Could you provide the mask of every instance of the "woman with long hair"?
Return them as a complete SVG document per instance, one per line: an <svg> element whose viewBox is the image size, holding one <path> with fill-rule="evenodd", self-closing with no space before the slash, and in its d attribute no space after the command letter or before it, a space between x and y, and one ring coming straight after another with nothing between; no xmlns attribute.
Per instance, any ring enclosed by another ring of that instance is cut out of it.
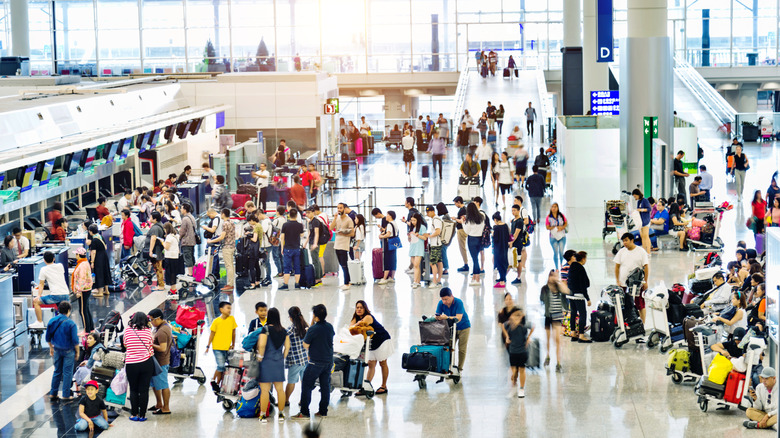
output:
<svg viewBox="0 0 780 438"><path fill-rule="evenodd" d="M766 217L765 222L769 222L766 225L769 227L780 227L780 198L776 197L772 201Z"/></svg>
<svg viewBox="0 0 780 438"><path fill-rule="evenodd" d="M490 163L490 172L492 184L493 186L494 196L496 200L495 202L496 208L498 205L497 199L498 191L498 166L501 160L499 153L494 151L491 156Z"/></svg>
<svg viewBox="0 0 780 438"><path fill-rule="evenodd" d="M365 249L366 231L366 225L365 217L361 214L357 214L355 218L355 231L353 251L355 260L360 260Z"/></svg>
<svg viewBox="0 0 780 438"><path fill-rule="evenodd" d="M472 277L470 284L472 286L477 286L481 285L480 278L482 271L480 268L480 252L482 251L481 242L483 232L486 225L486 219L485 217L474 202L470 202L466 208L466 215L465 219L459 219L458 222L462 223L463 229L467 235L467 247L472 259L473 264Z"/></svg>
<svg viewBox="0 0 780 438"><path fill-rule="evenodd" d="M587 252L581 251L575 254L575 261L570 265L567 282L570 293L569 299L572 307L570 318L570 328L573 334L572 339L573 342L580 341L578 342L588 343L592 342L584 333L587 320L586 309L586 305L590 305L590 299L587 290L590 285L590 281L584 266L587 260ZM575 328L575 321L578 321L578 326Z"/></svg>
<svg viewBox="0 0 780 438"><path fill-rule="evenodd" d="M550 243L554 252L554 258L555 270L559 270L559 261L561 266L564 264L563 253L565 249L566 239L566 228L568 224L566 217L560 212L559 205L556 201L551 204L550 210L545 223L547 229L550 233L549 238Z"/></svg>
<svg viewBox="0 0 780 438"><path fill-rule="evenodd" d="M131 406L131 421L146 422L146 413L148 405L150 383L155 371L153 360L153 337L148 316L143 312L136 312L131 318L122 338L122 342L126 349L125 358L125 367L128 383L128 389Z"/></svg>
<svg viewBox="0 0 780 438"><path fill-rule="evenodd" d="M669 212L671 224L673 232L676 232L678 236L679 246L679 251L687 251L688 249L686 244L688 220L683 217L683 212L677 202L669 202Z"/></svg>
<svg viewBox="0 0 780 438"><path fill-rule="evenodd" d="M79 310L83 323L85 332L92 332L94 329L94 324L89 304L93 284L92 273L87 257L87 251L82 247L78 247L75 252L77 256L77 264L71 276L71 289L79 300Z"/></svg>
<svg viewBox="0 0 780 438"><path fill-rule="evenodd" d="M763 233L764 223L767 207L767 202L763 199L761 190L756 190L754 193L754 197L751 203L752 211L750 230L755 234Z"/></svg>
<svg viewBox="0 0 780 438"><path fill-rule="evenodd" d="M366 378L369 382L372 381L375 374L375 369L378 361L382 374L382 384L374 393L378 395L387 393L387 382L389 374L389 368L387 364L387 359L391 356L394 351L390 336L386 329L380 324L372 314L366 302L362 300L357 300L354 313L349 325L351 331L359 331L365 334L365 330L371 330L375 333L371 338L369 351L367 356L368 362L368 373ZM362 388L356 395L364 395Z"/></svg>
<svg viewBox="0 0 780 438"><path fill-rule="evenodd" d="M414 277L412 284L413 289L419 288L421 285L421 269L420 265L425 252L424 245L425 240L428 238L425 222L419 213L415 213L410 219L411 228L408 234L408 237L410 244L409 254L413 265Z"/></svg>
<svg viewBox="0 0 780 438"><path fill-rule="evenodd" d="M651 254L651 243L649 235L650 215L650 211L651 209L649 201L645 198L641 190L637 189L633 189L632 195L637 203L636 209L640 214L641 220L640 237L641 235L642 246L648 254Z"/></svg>
<svg viewBox="0 0 780 438"><path fill-rule="evenodd" d="M308 356L307 349L304 348L303 341L307 331L308 325L299 307L293 306L288 309L288 316L292 324L287 330L287 334L290 341L290 349L285 361L285 367L287 370L287 384L284 392L287 403L284 405L288 407L290 398L295 388L296 383L301 380L308 361Z"/></svg>
<svg viewBox="0 0 780 438"><path fill-rule="evenodd" d="M508 153L505 150L500 156L500 160L495 167L495 177L498 190L496 194L496 206L498 206L497 198L498 192L500 192L503 206L506 202L506 194L510 194L512 197L512 187L514 179L515 178L513 168L510 162Z"/></svg>
<svg viewBox="0 0 780 438"><path fill-rule="evenodd" d="M98 224L91 224L88 229L91 239L89 247L91 259L91 265L92 271L95 275L94 286L96 290L95 297L109 296L108 285L111 284L111 278L109 260L107 250L107 246L98 228Z"/></svg>
<svg viewBox="0 0 780 438"><path fill-rule="evenodd" d="M176 208L172 202L169 200L164 202L165 212L165 216L168 221L172 221L177 227L181 225L182 220L180 212Z"/></svg>
<svg viewBox="0 0 780 438"><path fill-rule="evenodd" d="M746 296L744 292L737 290L731 294L730 306L728 306L716 316L714 318L714 322L719 323L724 325L724 331L730 335L733 333L736 328L741 327L747 330L748 313L746 309Z"/></svg>
<svg viewBox="0 0 780 438"><path fill-rule="evenodd" d="M285 391L283 387L285 379L284 370L285 361L289 353L291 344L290 339L280 320L280 314L277 308L273 307L268 310L266 323L258 337L257 352L256 360L260 361L260 373L258 380L261 389L260 406L264 407L268 406L271 387L273 384L279 398L277 406L283 407L279 410L279 422L284 421L283 408L286 402ZM259 417L262 423L268 422L265 412Z"/></svg>
<svg viewBox="0 0 780 438"><path fill-rule="evenodd" d="M506 340L504 332L504 324L509 320L509 316L512 311L516 306L513 298L510 292L506 292L504 296L504 307L498 312L497 317L497 321L501 335L502 342L501 345L505 347L508 352L508 345L506 344Z"/></svg>
<svg viewBox="0 0 780 438"><path fill-rule="evenodd" d="M100 334L91 330L86 337L86 348L83 355L83 361L78 366L73 375L73 379L76 383L77 387L82 387L83 383L90 380L91 371L96 361L102 361L106 351L106 349L100 341Z"/></svg>
<svg viewBox="0 0 780 438"><path fill-rule="evenodd" d="M164 224L163 228L165 232L165 239L163 242L164 251L165 283L169 288L169 293L176 294L176 284L177 276L184 273L183 259L180 258L180 238L173 223L170 221Z"/></svg>
<svg viewBox="0 0 780 438"><path fill-rule="evenodd" d="M556 352L556 372L562 372L561 359L561 339L563 332L563 326L564 312L569 310L568 300L563 296L569 294L569 289L565 282L561 281L557 270L549 271L547 283L541 289L540 300L544 305L545 326L547 342L547 356L544 362L545 367L550 364L550 358L549 353L552 348L550 339L551 335L554 339Z"/></svg>

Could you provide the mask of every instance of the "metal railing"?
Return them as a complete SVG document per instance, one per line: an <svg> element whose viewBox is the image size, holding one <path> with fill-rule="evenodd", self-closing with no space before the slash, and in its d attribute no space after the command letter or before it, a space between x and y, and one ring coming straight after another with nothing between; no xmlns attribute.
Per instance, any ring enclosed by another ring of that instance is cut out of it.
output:
<svg viewBox="0 0 780 438"><path fill-rule="evenodd" d="M470 67L469 66L469 60L471 57L467 55L460 73L460 75L454 98L454 109L452 115L453 123L458 123L453 128L456 133L457 127L460 126L460 121L463 114L465 104L467 87L468 87Z"/></svg>
<svg viewBox="0 0 780 438"><path fill-rule="evenodd" d="M674 70L676 75L697 98L701 104L705 107L712 117L720 123L720 125L732 127L735 120L736 110L681 56L675 56L675 65Z"/></svg>

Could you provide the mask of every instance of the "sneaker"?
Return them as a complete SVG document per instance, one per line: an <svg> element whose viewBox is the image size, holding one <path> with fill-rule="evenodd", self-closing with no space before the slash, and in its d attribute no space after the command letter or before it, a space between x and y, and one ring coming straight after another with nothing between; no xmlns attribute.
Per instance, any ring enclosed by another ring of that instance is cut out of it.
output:
<svg viewBox="0 0 780 438"><path fill-rule="evenodd" d="M517 394L518 398L523 398L525 397L524 388L520 387L519 386Z"/></svg>
<svg viewBox="0 0 780 438"><path fill-rule="evenodd" d="M266 416L265 415L261 415L260 420L260 422L264 424L268 423L268 420Z"/></svg>
<svg viewBox="0 0 780 438"><path fill-rule="evenodd" d="M391 283L395 283L395 279L393 278L388 278L387 281Z"/></svg>
<svg viewBox="0 0 780 438"><path fill-rule="evenodd" d="M31 329L44 329L45 327L44 323L41 321L35 321L37 322L28 325L28 328Z"/></svg>
<svg viewBox="0 0 780 438"><path fill-rule="evenodd" d="M747 420L743 422L743 426L746 428L751 429L758 429L758 422L756 421Z"/></svg>
<svg viewBox="0 0 780 438"><path fill-rule="evenodd" d="M468 272L469 270L469 266L467 265L465 265L460 268L457 269L458 272Z"/></svg>
<svg viewBox="0 0 780 438"><path fill-rule="evenodd" d="M302 287L297 283L295 283L294 288L295 289L299 289Z"/></svg>
<svg viewBox="0 0 780 438"><path fill-rule="evenodd" d="M286 284L282 284L284 285L279 286L278 290L288 290L289 288L290 287Z"/></svg>
<svg viewBox="0 0 780 438"><path fill-rule="evenodd" d="M559 362L556 366L555 371L558 373L562 373L563 371L562 367L560 363Z"/></svg>
<svg viewBox="0 0 780 438"><path fill-rule="evenodd" d="M272 281L270 280L264 280L261 284L260 283L261 287L267 287L271 285L272 283Z"/></svg>
<svg viewBox="0 0 780 438"><path fill-rule="evenodd" d="M412 269L409 269L405 270L405 273L409 274L413 274L414 272L414 270Z"/></svg>
<svg viewBox="0 0 780 438"><path fill-rule="evenodd" d="M377 282L377 284L382 285L387 284L389 282L388 279L383 279L385 278L381 279Z"/></svg>
<svg viewBox="0 0 780 438"><path fill-rule="evenodd" d="M283 413L280 412L279 415L278 422L283 422L285 421L285 417Z"/></svg>
<svg viewBox="0 0 780 438"><path fill-rule="evenodd" d="M443 276L447 276L448 274L448 270L444 270L442 274Z"/></svg>
<svg viewBox="0 0 780 438"><path fill-rule="evenodd" d="M291 417L293 419L303 419L307 420L311 417L308 415L304 414L301 412L299 412L299 413Z"/></svg>
<svg viewBox="0 0 780 438"><path fill-rule="evenodd" d="M473 280L468 284L471 286L481 286L481 282L479 281Z"/></svg>
<svg viewBox="0 0 780 438"><path fill-rule="evenodd" d="M212 380L210 383L213 391L216 393L217 393L220 391L220 387L218 383L217 382Z"/></svg>
<svg viewBox="0 0 780 438"><path fill-rule="evenodd" d="M430 283L428 286L429 289L432 289L442 287L442 284L440 283Z"/></svg>
<svg viewBox="0 0 780 438"><path fill-rule="evenodd" d="M511 282L511 284L516 285L521 284L522 282L520 278L517 278Z"/></svg>
<svg viewBox="0 0 780 438"><path fill-rule="evenodd" d="M422 285L419 283L412 283L412 285L411 285L413 289L416 289L420 287Z"/></svg>
<svg viewBox="0 0 780 438"><path fill-rule="evenodd" d="M496 283L493 287L494 288L504 288L505 286L500 283Z"/></svg>
<svg viewBox="0 0 780 438"><path fill-rule="evenodd" d="M316 414L315 412L315 417L327 417L327 414L323 414L319 412L317 412Z"/></svg>
<svg viewBox="0 0 780 438"><path fill-rule="evenodd" d="M274 276L277 278L283 277L285 275L282 273L278 273Z"/></svg>
<svg viewBox="0 0 780 438"><path fill-rule="evenodd" d="M550 360L549 355L547 358L546 356L544 363L544 367L545 367L549 366L550 362Z"/></svg>
<svg viewBox="0 0 780 438"><path fill-rule="evenodd" d="M323 282L319 281L321 282L316 283L313 287L314 288L322 287L323 286Z"/></svg>
<svg viewBox="0 0 780 438"><path fill-rule="evenodd" d="M340 287L340 290L345 291L350 289L350 285L349 284L345 284Z"/></svg>

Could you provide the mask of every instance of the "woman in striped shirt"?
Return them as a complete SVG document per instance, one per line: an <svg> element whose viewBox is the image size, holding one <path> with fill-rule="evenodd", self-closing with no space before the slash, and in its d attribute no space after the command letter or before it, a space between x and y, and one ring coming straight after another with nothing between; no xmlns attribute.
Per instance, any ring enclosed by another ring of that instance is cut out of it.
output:
<svg viewBox="0 0 780 438"><path fill-rule="evenodd" d="M131 421L146 421L146 412L148 404L150 383L155 370L153 362L153 338L148 316L142 312L137 312L132 316L123 336L123 343L126 349L125 361L131 407Z"/></svg>
<svg viewBox="0 0 780 438"><path fill-rule="evenodd" d="M547 341L547 350L548 354L544 362L544 366L548 366L550 362L549 353L551 349L550 340L551 332L554 338L556 346L556 360L557 358L556 372L562 372L562 367L560 362L561 356L561 349L562 323L564 316L564 312L569 310L568 302L563 295L569 294L569 290L565 282L559 280L556 270L550 270L547 283L541 288L540 301L544 303L545 314L545 326Z"/></svg>

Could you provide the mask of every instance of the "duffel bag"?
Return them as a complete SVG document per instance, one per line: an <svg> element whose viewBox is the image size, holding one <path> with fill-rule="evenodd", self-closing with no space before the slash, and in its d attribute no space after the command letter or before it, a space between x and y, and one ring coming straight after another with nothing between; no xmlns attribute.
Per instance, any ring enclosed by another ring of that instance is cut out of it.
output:
<svg viewBox="0 0 780 438"><path fill-rule="evenodd" d="M411 371L436 371L437 367L437 361L435 356L428 352L417 352L413 353L404 353L402 357L402 368Z"/></svg>

